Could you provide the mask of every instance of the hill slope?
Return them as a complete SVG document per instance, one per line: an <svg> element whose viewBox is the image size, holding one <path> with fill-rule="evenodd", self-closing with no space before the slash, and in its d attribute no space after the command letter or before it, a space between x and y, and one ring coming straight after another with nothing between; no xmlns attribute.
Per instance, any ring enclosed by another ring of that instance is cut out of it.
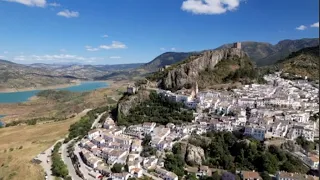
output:
<svg viewBox="0 0 320 180"><path fill-rule="evenodd" d="M49 64L32 64L28 66L49 70L56 75L58 75L71 76L82 79L94 79L94 78L103 76L111 74L111 73L120 71L133 69L139 67L144 64L140 63L137 63L133 64L125 64L105 65L87 65L75 64L69 65Z"/></svg>
<svg viewBox="0 0 320 180"><path fill-rule="evenodd" d="M56 76L56 75L42 69L36 68L32 68L24 65L18 64L3 60L0 60L0 89L4 90L5 89L12 89L31 88L47 86L70 83L73 79L72 77Z"/></svg>
<svg viewBox="0 0 320 180"><path fill-rule="evenodd" d="M158 81L160 88L167 89L175 91L184 88L189 88L196 82L198 82L200 88L205 88L214 84L227 83L235 81L245 81L250 79L255 76L255 72L253 63L245 52L239 49L229 48L230 49L213 50L209 51L205 51L200 54L191 56L187 59L183 61L173 65L169 68L161 72L157 72L152 75L148 77L148 79Z"/></svg>
<svg viewBox="0 0 320 180"><path fill-rule="evenodd" d="M185 59L189 56L195 53L191 52L167 52L158 56L154 59L148 63L144 64L141 68L151 71L156 71L160 68L166 66L164 65L169 65L174 64Z"/></svg>
<svg viewBox="0 0 320 180"><path fill-rule="evenodd" d="M303 77L307 76L308 78L315 79L319 79L319 46L315 46L315 47L304 48L296 52L290 54L286 59L278 61L280 68L283 72L284 73L288 73L294 75L298 75Z"/></svg>
<svg viewBox="0 0 320 180"><path fill-rule="evenodd" d="M241 42L243 51L247 53L252 60L259 66L268 65L270 65L277 62L277 60L281 59L287 56L291 53L299 50L303 48L316 46L320 44L318 38L303 38L305 39L291 40L283 40L274 45L270 44L271 43L257 42ZM232 44L228 44L220 46L216 49L219 49L228 48L232 46Z"/></svg>

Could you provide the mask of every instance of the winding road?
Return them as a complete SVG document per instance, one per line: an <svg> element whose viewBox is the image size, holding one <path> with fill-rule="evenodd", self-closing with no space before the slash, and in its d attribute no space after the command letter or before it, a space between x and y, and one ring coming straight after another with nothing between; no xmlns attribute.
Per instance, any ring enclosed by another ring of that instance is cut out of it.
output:
<svg viewBox="0 0 320 180"><path fill-rule="evenodd" d="M54 147L56 143L61 142L64 140L62 139L59 140L52 146L46 150L42 153L36 156L36 159L43 161L40 164L43 168L48 177L48 180L53 180L56 178L52 175L51 166L52 165L51 158L52 150Z"/></svg>
<svg viewBox="0 0 320 180"><path fill-rule="evenodd" d="M79 177L76 172L74 168L73 164L71 160L72 159L68 157L68 151L67 153L68 146L75 140L72 140L70 141L66 144L62 144L61 149L62 155L61 153L62 159L67 166L69 174L72 178L72 180L81 180L83 179Z"/></svg>

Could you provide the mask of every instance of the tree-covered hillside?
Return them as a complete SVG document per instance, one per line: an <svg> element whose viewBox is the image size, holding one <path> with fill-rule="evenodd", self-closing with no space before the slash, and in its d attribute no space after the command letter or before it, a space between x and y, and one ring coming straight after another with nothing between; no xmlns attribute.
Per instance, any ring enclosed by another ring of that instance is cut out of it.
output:
<svg viewBox="0 0 320 180"><path fill-rule="evenodd" d="M119 108L116 113L117 124L126 126L136 124L140 124L144 122L155 122L164 125L168 123L172 123L179 124L183 122L191 122L193 118L193 112L189 110L183 108L182 104L171 102L167 100L160 97L155 91L151 91L149 95L149 99L142 102L138 104L134 104L134 106L130 107L129 113L126 115L124 115ZM118 102L123 103L122 101L126 101L128 95L124 95L124 97ZM118 103L118 109L120 105Z"/></svg>

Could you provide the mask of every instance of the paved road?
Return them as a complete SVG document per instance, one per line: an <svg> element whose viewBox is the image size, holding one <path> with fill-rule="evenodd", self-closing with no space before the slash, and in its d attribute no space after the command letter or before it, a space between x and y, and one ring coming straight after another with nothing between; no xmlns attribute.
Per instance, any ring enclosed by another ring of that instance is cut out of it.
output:
<svg viewBox="0 0 320 180"><path fill-rule="evenodd" d="M48 177L48 180L54 180L54 176L52 176L51 165L52 165L51 158L51 154L52 154L51 152L53 148L56 143L61 142L64 140L62 139L60 140L59 140L52 146L48 149L46 150L42 153L36 156L36 159L38 159L42 161L40 164L42 166ZM49 163L48 161L49 159Z"/></svg>
<svg viewBox="0 0 320 180"><path fill-rule="evenodd" d="M94 170L93 169L85 164L80 156L80 154L79 154L81 150L80 149L78 145L80 144L78 143L76 143L74 147L75 147L74 150L75 148L74 152L77 156L80 164L79 170L81 171L83 175L86 180L95 180L94 178L88 175L90 171Z"/></svg>
<svg viewBox="0 0 320 180"><path fill-rule="evenodd" d="M101 118L106 112L104 112L98 116L93 123L91 127L91 129L93 129L99 121Z"/></svg>
<svg viewBox="0 0 320 180"><path fill-rule="evenodd" d="M74 168L73 164L71 160L72 159L68 157L67 147L68 147L70 143L71 144L73 140L71 142L70 140L67 144L63 144L61 147L61 149L62 155L61 153L62 159L67 166L68 168L69 176L73 177L72 178L72 180L81 180L83 179L79 177L76 172Z"/></svg>
<svg viewBox="0 0 320 180"><path fill-rule="evenodd" d="M64 139L59 139L61 140L56 141L56 143L42 153L36 156L35 159L40 159L38 160L42 161L40 164L44 170L48 177L48 180L54 180L54 176L52 176L51 165L52 165L51 158L51 151L52 151L55 144L59 142L63 142ZM86 114L87 112L91 110L92 109L85 109L80 113L76 116L82 116ZM50 160L49 161L49 162L46 161Z"/></svg>

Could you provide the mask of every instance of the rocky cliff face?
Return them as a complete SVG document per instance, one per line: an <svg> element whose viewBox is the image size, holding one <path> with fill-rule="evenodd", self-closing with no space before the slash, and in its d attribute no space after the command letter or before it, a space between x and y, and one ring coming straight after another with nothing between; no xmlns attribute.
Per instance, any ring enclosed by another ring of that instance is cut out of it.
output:
<svg viewBox="0 0 320 180"><path fill-rule="evenodd" d="M226 60L236 58L248 58L247 54L243 51L239 49L230 48L228 49L224 49L208 51L203 52L201 55L197 56L193 59L191 59L186 62L176 66L170 70L168 70L161 80L159 85L163 88L166 89L176 90L181 89L186 86L195 83L201 71L209 70L213 70L217 64L222 60Z"/></svg>
<svg viewBox="0 0 320 180"><path fill-rule="evenodd" d="M127 95L123 97L123 98L119 100L118 105L118 115L120 114L126 116L128 115L131 108L136 106L136 105L149 99L149 96L150 92L146 90L141 90L136 94L128 96Z"/></svg>
<svg viewBox="0 0 320 180"><path fill-rule="evenodd" d="M188 144L186 151L186 157L185 159L188 164L193 165L201 165L203 160L205 159L205 157L204 150L200 147L195 146L190 144Z"/></svg>

